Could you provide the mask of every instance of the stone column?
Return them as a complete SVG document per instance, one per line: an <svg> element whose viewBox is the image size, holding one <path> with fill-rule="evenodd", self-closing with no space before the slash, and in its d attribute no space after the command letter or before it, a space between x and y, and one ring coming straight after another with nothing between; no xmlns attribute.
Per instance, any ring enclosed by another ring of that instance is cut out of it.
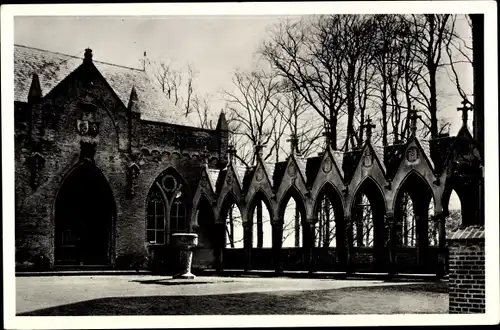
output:
<svg viewBox="0 0 500 330"><path fill-rule="evenodd" d="M428 252L429 238L428 234L429 228L428 207L429 203L424 203L422 206L421 203L415 203L417 207L415 212L416 218L417 233L416 237L417 239L416 243L417 261L417 266L420 268L426 268L428 263L426 261L427 257L426 256ZM415 204L414 209L415 211Z"/></svg>
<svg viewBox="0 0 500 330"><path fill-rule="evenodd" d="M446 213L442 212L435 215L435 218L438 224L438 269L436 274L438 278L442 278L445 274L446 270L446 260L447 256L446 245L446 234L445 225Z"/></svg>
<svg viewBox="0 0 500 330"><path fill-rule="evenodd" d="M214 228L215 232L215 247L214 252L215 256L214 267L218 273L223 271L223 256L225 245L226 228L224 223L216 223Z"/></svg>
<svg viewBox="0 0 500 330"><path fill-rule="evenodd" d="M396 237L396 227L395 218L393 213L387 213L385 216L385 220L388 232L388 245L387 247L389 255L389 267L388 271L389 275L393 275L397 272L396 253L397 240Z"/></svg>
<svg viewBox="0 0 500 330"><path fill-rule="evenodd" d="M280 222L276 222L272 224L272 241L273 259L274 267L276 272L282 272L283 270L281 264L281 251L282 245L283 227L283 223L282 221Z"/></svg>
<svg viewBox="0 0 500 330"><path fill-rule="evenodd" d="M176 233L172 235L172 240L173 244L176 248L180 250L180 272L173 278L188 279L193 279L196 277L191 272L191 268L193 253L193 249L197 246L198 240L198 235L194 233Z"/></svg>
<svg viewBox="0 0 500 330"><path fill-rule="evenodd" d="M309 272L314 272L315 270L316 262L314 252L314 224L316 220L317 219L310 219L305 223L304 224L304 247L306 250L307 266L309 270Z"/></svg>
<svg viewBox="0 0 500 330"><path fill-rule="evenodd" d="M350 275L353 271L353 267L352 263L353 259L353 235L352 228L353 224L351 218L346 216L345 219L345 241L344 239L345 247L345 272Z"/></svg>
<svg viewBox="0 0 500 330"><path fill-rule="evenodd" d="M244 235L244 241L245 263L245 271L252 269L251 255L252 245L252 226L251 222L245 221L244 223L243 221Z"/></svg>

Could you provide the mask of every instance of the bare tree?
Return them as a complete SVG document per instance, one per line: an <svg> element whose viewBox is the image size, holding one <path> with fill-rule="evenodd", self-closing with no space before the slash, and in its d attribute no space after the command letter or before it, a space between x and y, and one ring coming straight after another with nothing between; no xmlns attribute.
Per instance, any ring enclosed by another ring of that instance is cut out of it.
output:
<svg viewBox="0 0 500 330"><path fill-rule="evenodd" d="M331 144L333 148L337 148L336 131L341 108L346 101L341 76L344 53L340 42L341 16L320 16L312 19L295 22L286 21L276 26L270 41L264 43L260 52L266 58L280 76L290 83L315 112L316 111L331 128L332 132L332 139Z"/></svg>
<svg viewBox="0 0 500 330"><path fill-rule="evenodd" d="M212 112L209 103L209 99L208 95L202 98L197 94L193 98L191 107L192 107L194 112L198 115L198 121L201 128L214 129L214 123L212 120Z"/></svg>
<svg viewBox="0 0 500 330"><path fill-rule="evenodd" d="M281 138L282 132L276 132L277 126L276 123L280 120L280 116L277 107L279 92L279 82L278 78L263 71L263 70L248 73L238 72L234 72L233 81L235 89L234 92L224 91L223 93L230 115L229 115L233 128L233 135L241 137L240 142L246 143L255 150L255 146L266 145L268 151L263 157L264 160L268 159L272 154L275 145ZM247 153L238 155L245 165L254 164L257 156L255 152ZM279 139L272 139L275 133L277 133Z"/></svg>
<svg viewBox="0 0 500 330"><path fill-rule="evenodd" d="M280 91L280 78L260 69L247 73L235 71L233 78L235 92L224 91L224 95L230 115L229 123L232 128L233 142L237 141L239 145L237 154L239 158L247 167L254 164L259 156L257 147L262 148L267 146L267 152L261 160L265 161L274 154L279 155L279 147L285 126L278 110ZM257 247L261 248L263 244L263 202L259 200L256 205Z"/></svg>
<svg viewBox="0 0 500 330"><path fill-rule="evenodd" d="M165 95L176 107L182 111L185 117L194 112L203 111L203 107L199 105L204 103L199 95L195 92L194 84L199 73L192 64L188 64L186 70L175 68L172 63L163 60L149 62L149 70L160 88Z"/></svg>
<svg viewBox="0 0 500 330"><path fill-rule="evenodd" d="M288 133L289 136L297 139L295 152L303 157L307 157L320 149L320 141L323 135L324 128L324 124L322 120L317 118L307 102L302 97L299 92L292 88L285 87L281 93L277 109L282 119L279 124L284 123L286 126L284 131ZM276 162L279 162L279 154L287 151L278 140L274 145L276 146Z"/></svg>
<svg viewBox="0 0 500 330"><path fill-rule="evenodd" d="M460 77L457 71L456 66L457 64L462 63L468 65L472 68L473 64L473 60L471 56L472 52L472 45L464 38L456 33L456 27L457 15L452 15L450 19L450 30L449 32L451 36L446 43L446 52L448 56L450 73L448 72L449 77L456 87L457 91L462 99L468 100L473 107L473 102L470 102L471 91L467 92L464 88L460 81ZM469 29L472 30L472 23L469 15L463 15Z"/></svg>
<svg viewBox="0 0 500 330"><path fill-rule="evenodd" d="M422 113L427 117L430 123L425 126L429 128L431 137L435 138L439 136L437 115L438 109L437 101L438 99L437 76L439 68L443 66L443 52L451 36L450 31L451 14L426 14L424 15L411 15L410 19L413 24L413 49L416 61L424 68L419 71L419 83L415 85L423 99L422 105L427 111Z"/></svg>

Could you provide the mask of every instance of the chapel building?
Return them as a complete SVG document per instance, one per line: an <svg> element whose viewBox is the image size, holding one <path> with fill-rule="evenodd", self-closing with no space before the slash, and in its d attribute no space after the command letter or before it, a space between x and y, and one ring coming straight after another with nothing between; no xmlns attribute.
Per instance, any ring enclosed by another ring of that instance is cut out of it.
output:
<svg viewBox="0 0 500 330"><path fill-rule="evenodd" d="M315 157L304 158L292 151L284 161L272 164L264 162L258 149L256 163L248 168L237 167L234 157L235 150L228 143L228 125L222 112L214 131L186 125L186 120L149 79L145 71L97 61L89 48L82 58L16 45L14 50L15 92L15 198L16 264L21 265L27 261L44 259L46 268L82 267L127 268L145 258L164 272L173 272L178 257L170 245L171 235L178 232L194 232L199 234L199 244L194 253L194 269L228 269L317 270L440 273L446 272L446 241L445 224L451 192L455 191L460 199L463 225L485 224L478 197L483 185L483 155L480 147L467 128L467 108L464 103L464 124L456 136L442 136L430 142L430 151L425 150L416 136L416 113L412 114L412 134L408 140L381 150L371 144L371 125L367 125L367 138L362 148L342 154L328 146ZM295 247L282 247L285 209L291 197L295 200L301 220L296 223L297 243ZM241 247L228 246L228 213L233 204L240 210L243 241ZM262 231L255 231L255 207L261 201L269 211L271 246L262 247ZM329 224L322 224L318 215L325 197L332 206L333 213ZM410 221L401 211L402 198L411 198L414 215ZM370 203L369 228L358 206L362 195ZM329 235L318 238L322 228L328 228Z"/></svg>

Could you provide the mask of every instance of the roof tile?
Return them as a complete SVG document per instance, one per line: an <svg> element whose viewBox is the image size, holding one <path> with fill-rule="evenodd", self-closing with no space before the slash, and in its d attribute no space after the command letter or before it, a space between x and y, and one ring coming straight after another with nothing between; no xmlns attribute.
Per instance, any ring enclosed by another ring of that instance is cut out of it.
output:
<svg viewBox="0 0 500 330"><path fill-rule="evenodd" d="M185 117L182 111L174 106L172 102L167 99L159 89L149 78L146 71L93 60L93 63L106 80L122 102L126 108L133 87L135 86L141 111L141 119L160 122L182 125L196 126L194 117ZM47 94L71 73L83 63L83 58L19 45L14 45L14 101L27 102L30 87L34 73L38 74L43 97Z"/></svg>
<svg viewBox="0 0 500 330"><path fill-rule="evenodd" d="M453 232L449 234L450 235L446 238L449 240L463 240L480 239L484 239L485 235L484 234L484 226L468 226L470 227L460 228Z"/></svg>

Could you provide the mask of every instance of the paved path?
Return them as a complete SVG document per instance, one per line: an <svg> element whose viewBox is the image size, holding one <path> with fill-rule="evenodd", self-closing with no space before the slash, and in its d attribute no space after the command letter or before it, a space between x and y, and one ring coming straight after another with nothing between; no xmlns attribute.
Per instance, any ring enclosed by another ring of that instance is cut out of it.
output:
<svg viewBox="0 0 500 330"><path fill-rule="evenodd" d="M16 277L16 313L21 313L101 298L122 297L180 296L229 295L235 295L245 293L252 293L271 292L275 295L286 294L302 291L330 290L359 287L396 286L403 286L408 283L401 282L395 283L371 280L339 280L317 279L271 278L239 278L217 277L199 277L194 281L185 283L162 276L141 275L131 276L72 276ZM406 305L412 301L405 301Z"/></svg>

